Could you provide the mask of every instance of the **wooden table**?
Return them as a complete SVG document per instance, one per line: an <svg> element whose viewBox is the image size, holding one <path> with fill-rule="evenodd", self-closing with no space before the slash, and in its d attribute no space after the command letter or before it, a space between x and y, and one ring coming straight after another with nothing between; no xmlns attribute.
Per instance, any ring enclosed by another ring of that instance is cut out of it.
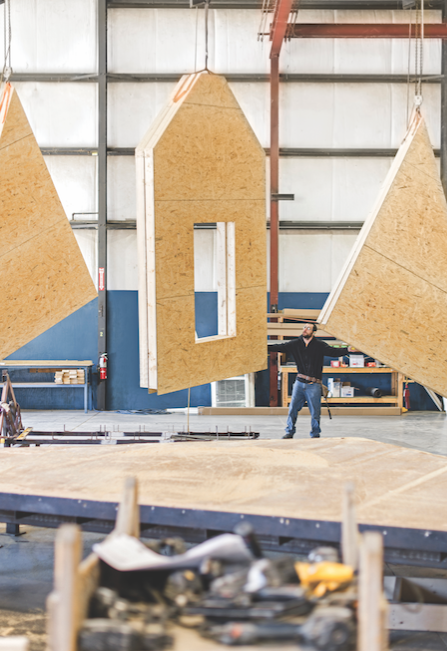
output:
<svg viewBox="0 0 447 651"><path fill-rule="evenodd" d="M384 535L385 547L393 550L394 558L398 549L410 549L413 556L404 557L407 564L414 558L441 558L447 548L447 459L441 456L360 438L323 438L312 440L260 440L245 442L220 442L178 443L174 445L13 448L3 449L0 455L0 486L1 521L51 527L69 518L95 530L107 531L107 523L113 523L124 480L130 476L138 477L140 518L145 535L157 537L159 530L164 537L171 526L179 535L196 536L195 540L205 539L208 531L231 531L242 519L250 522L269 547L290 551L297 540L336 545L340 540L341 503L345 485L349 480L356 485L357 517L362 526L379 530Z"/></svg>
<svg viewBox="0 0 447 651"><path fill-rule="evenodd" d="M91 384L89 381L89 373L93 366L92 360L0 360L0 369L8 370L9 369L28 369L32 371L43 372L54 372L63 369L83 368L85 382L82 384L57 384L54 382L12 382L13 389L30 388L83 388L84 392L84 412L88 413L88 407L92 408L92 401L91 390L89 395L89 386L91 389Z"/></svg>

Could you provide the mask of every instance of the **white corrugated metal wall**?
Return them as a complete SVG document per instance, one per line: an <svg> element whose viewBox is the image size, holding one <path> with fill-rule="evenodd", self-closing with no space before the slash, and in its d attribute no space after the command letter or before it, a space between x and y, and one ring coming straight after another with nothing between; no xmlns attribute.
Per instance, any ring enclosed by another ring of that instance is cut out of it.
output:
<svg viewBox="0 0 447 651"><path fill-rule="evenodd" d="M285 148L397 148L405 132L407 84L373 83L325 83L282 83L280 95L280 147ZM280 203L280 221L364 221L390 165L390 157L305 157L283 157L280 162L280 192L295 194L295 202ZM12 62L15 73L95 73L97 65L96 46L96 0L16 0L12 4ZM204 12L200 9L142 9L109 9L109 73L185 73L204 66ZM17 82L18 91L41 147L95 148L97 144L97 85L91 82L45 83ZM347 73L367 74L408 73L408 43L404 40L293 40L284 44L281 60L282 73L342 74ZM282 231L280 237L280 292L328 292L356 236L353 232ZM210 11L210 70L221 73L268 73L269 41L257 42L261 11L224 9ZM134 149L170 93L175 82L109 83L109 147ZM69 218L86 219L85 213L96 212L96 163L94 155L53 156L45 158ZM109 220L135 220L134 160L131 156L109 156ZM109 289L137 290L136 233L131 231L114 231L109 233ZM269 147L269 87L267 82L232 82L231 87L264 147ZM401 11L301 11L300 22L408 22L409 13ZM435 148L440 146L440 90L437 84L425 85L423 108ZM91 272L96 279L95 231L75 231ZM440 41L425 42L425 73L440 73ZM209 256L205 255L203 269L197 274L200 290L213 290ZM440 12L427 12L427 22L440 22Z"/></svg>
<svg viewBox="0 0 447 651"><path fill-rule="evenodd" d="M282 81L280 89L280 148L311 151L290 153L280 158L280 192L295 194L294 202L280 202L281 222L362 222L369 212L392 161L390 155L334 155L333 149L396 149L405 134L407 115L407 83L367 82L330 79L330 75L406 75L408 71L408 40L381 40L295 39L284 44L280 61L281 73L325 75L324 80ZM12 5L12 64L15 74L24 73L35 77L15 84L40 146L47 150L46 161L69 219L82 220L96 218L97 206L98 91L95 77L97 70L97 0L13 0ZM173 89L176 76L204 67L204 9L110 8L108 14L108 72L117 77L108 79L108 146L119 150L108 157L108 220L135 221L135 176L132 152ZM260 10L236 9L211 9L209 16L209 68L218 74L261 75L261 80L231 80L231 87L264 148L269 148L269 86L265 76L269 71L270 41L258 42L257 35L261 17ZM328 228L324 230L283 228L280 233L279 292L322 294L330 291L357 235L357 230ZM136 230L108 230L108 290L137 291L137 269ZM410 11L300 11L299 22L410 22ZM214 291L213 259L210 253L211 231L197 232L196 290ZM425 83L423 110L435 149L440 146L440 85ZM95 282L97 278L97 232L93 229L74 231ZM441 74L441 41L431 40L425 42L425 74ZM65 81L39 81L38 74L58 73L66 76ZM153 81L131 80L131 74L151 74L159 77ZM441 22L440 11L427 11L426 22ZM0 5L0 54L3 50L3 9ZM61 148L70 148L71 154L62 154Z"/></svg>

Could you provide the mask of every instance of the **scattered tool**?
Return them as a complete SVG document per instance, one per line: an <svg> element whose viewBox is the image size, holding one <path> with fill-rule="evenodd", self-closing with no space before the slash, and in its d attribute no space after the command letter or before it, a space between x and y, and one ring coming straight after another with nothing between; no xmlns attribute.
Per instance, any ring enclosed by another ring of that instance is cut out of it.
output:
<svg viewBox="0 0 447 651"><path fill-rule="evenodd" d="M4 383L2 391L0 409L0 433L2 438L16 437L22 432L23 428L21 417L20 407L17 403L12 385L7 371L3 371L3 377Z"/></svg>
<svg viewBox="0 0 447 651"><path fill-rule="evenodd" d="M216 625L203 629L203 635L224 644L231 646L253 644L259 642L276 641L293 641L311 644L314 648L329 651L347 651L353 648L355 641L355 627L353 623L352 612L346 608L323 608L314 612L304 624L299 625L291 623L281 622L261 623L257 624L249 623L232 622L222 625Z"/></svg>
<svg viewBox="0 0 447 651"><path fill-rule="evenodd" d="M245 521L236 527L235 534L217 536L185 552L186 546L180 538L149 544L150 552L132 537L112 539L94 547L103 563L102 579L105 584L96 590L90 602L89 618L81 629L79 651L129 651L144 649L164 649L169 643L169 621L196 629L202 636L230 646L254 644L260 642L275 642L277 649L283 641L301 644L316 651L352 651L356 637L356 611L357 591L353 568L338 562L338 550L321 546L312 551L308 562L299 562L291 555L266 557L251 525ZM130 556L137 554L141 564L116 562L115 554L126 555L126 548ZM156 557L163 550L170 558Z"/></svg>

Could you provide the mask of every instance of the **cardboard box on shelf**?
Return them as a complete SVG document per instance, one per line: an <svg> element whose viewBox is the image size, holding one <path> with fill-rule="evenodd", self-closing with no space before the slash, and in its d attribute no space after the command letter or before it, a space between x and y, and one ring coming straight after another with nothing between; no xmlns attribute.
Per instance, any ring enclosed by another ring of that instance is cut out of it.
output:
<svg viewBox="0 0 447 651"><path fill-rule="evenodd" d="M351 355L349 356L350 362L350 367L364 367L364 359L363 355Z"/></svg>
<svg viewBox="0 0 447 651"><path fill-rule="evenodd" d="M355 388L351 386L342 386L341 391L341 397L354 397L354 390Z"/></svg>

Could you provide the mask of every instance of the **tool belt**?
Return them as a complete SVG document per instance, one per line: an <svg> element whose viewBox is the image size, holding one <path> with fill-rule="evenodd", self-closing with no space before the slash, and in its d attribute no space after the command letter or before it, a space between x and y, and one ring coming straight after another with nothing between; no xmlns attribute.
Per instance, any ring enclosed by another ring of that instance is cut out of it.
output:
<svg viewBox="0 0 447 651"><path fill-rule="evenodd" d="M298 373L297 374L297 378L308 380L308 381L317 383L322 384L322 381L323 380L312 377Z"/></svg>

